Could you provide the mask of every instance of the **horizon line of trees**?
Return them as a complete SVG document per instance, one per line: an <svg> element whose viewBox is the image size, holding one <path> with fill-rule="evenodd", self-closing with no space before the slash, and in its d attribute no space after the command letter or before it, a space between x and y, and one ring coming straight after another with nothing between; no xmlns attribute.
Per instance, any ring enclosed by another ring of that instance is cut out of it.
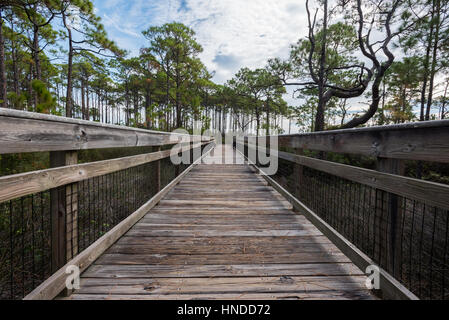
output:
<svg viewBox="0 0 449 320"><path fill-rule="evenodd" d="M132 57L109 39L99 17L95 15L92 2L88 0L65 1L57 0L12 0L0 3L0 106L14 109L53 114L90 120L167 131L177 128L192 129L194 121L203 121L205 128L243 130L257 126L255 131L279 127L280 117L288 109L280 94L269 95L270 88L266 88L267 98L249 96L229 86L216 84L211 80L213 75L197 56L204 50L196 40L194 31L181 23L167 23L161 26L152 26L141 32L148 42L140 51L138 56Z"/></svg>
<svg viewBox="0 0 449 320"><path fill-rule="evenodd" d="M109 38L90 0L7 0L0 3L0 106L11 108L165 131L181 128L192 130L194 121L201 121L206 129L254 131L258 134L269 134L277 130L282 133L282 123L285 118L296 123L304 131L315 131L371 125L379 125L420 120L445 119L447 115L449 77L445 76L449 63L449 2L440 0L333 0L306 1L308 35L290 46L290 56L284 60L277 58L269 59L265 67L256 69L242 68L223 85L212 82L213 75L199 58L202 48L195 38L195 31L177 21L141 31L147 42L136 57L132 57ZM289 106L283 98L289 86L293 87L293 96L304 102L295 107ZM354 112L354 100L366 102L365 110Z"/></svg>

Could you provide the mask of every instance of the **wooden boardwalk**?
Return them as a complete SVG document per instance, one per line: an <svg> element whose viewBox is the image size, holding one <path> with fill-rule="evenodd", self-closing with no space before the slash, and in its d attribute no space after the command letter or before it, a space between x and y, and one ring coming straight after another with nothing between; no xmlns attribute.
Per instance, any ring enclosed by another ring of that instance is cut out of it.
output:
<svg viewBox="0 0 449 320"><path fill-rule="evenodd" d="M292 211L291 205L246 164L212 164L226 157L228 163L234 158L242 160L230 147L225 147L222 153L217 150L196 167L165 197L81 275L81 288L67 299L308 299L373 299L372 295L365 287L365 275L303 216Z"/></svg>

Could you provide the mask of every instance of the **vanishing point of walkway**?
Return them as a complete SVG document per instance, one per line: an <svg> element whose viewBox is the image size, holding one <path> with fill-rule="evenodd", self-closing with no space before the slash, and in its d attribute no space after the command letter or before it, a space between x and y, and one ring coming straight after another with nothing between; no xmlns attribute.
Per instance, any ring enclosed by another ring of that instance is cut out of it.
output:
<svg viewBox="0 0 449 320"><path fill-rule="evenodd" d="M365 275L303 216L292 211L291 205L246 164L206 164L222 158L239 158L230 146L220 146L191 171L168 195L82 274L81 287L68 299L301 299L372 299L373 297L365 287Z"/></svg>

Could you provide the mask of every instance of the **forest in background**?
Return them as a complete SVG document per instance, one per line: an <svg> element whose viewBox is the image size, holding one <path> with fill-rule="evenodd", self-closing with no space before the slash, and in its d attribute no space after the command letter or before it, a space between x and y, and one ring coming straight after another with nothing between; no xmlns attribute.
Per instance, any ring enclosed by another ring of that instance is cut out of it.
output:
<svg viewBox="0 0 449 320"><path fill-rule="evenodd" d="M195 32L188 26L175 22L149 27L141 32L148 41L142 45L139 56L132 56L109 38L90 0L7 0L0 3L0 103L2 107L39 112L96 121L167 131L182 127L191 130L194 120L202 120L205 129L234 130L247 130L254 127L256 133L268 134L274 129L282 130L280 123L282 117L296 123L303 132L369 125L380 125L422 120L445 119L447 112L449 78L446 76L448 65L449 2L440 0L371 0L306 1L308 35L291 45L289 58L284 60L275 57L268 60L266 66L256 69L242 68L223 85L212 82L213 71L207 69L199 58L202 48L195 38ZM293 96L301 101L299 106L289 106L283 98L288 86L293 86ZM363 109L353 101L365 103Z"/></svg>

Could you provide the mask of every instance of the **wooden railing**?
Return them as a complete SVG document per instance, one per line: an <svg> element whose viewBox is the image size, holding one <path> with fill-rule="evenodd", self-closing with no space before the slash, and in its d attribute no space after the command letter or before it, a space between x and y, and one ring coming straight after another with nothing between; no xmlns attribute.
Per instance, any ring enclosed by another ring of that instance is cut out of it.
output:
<svg viewBox="0 0 449 320"><path fill-rule="evenodd" d="M193 149L203 149L211 143L213 138L161 132L111 125L47 115L4 109L0 109L0 156L7 154L37 152L49 152L49 168L42 170L3 176L0 180L0 299L35 298L52 298L64 289L66 276L64 266L68 264L78 266L82 271L150 209L186 172L187 165L172 165L169 158L173 145L179 144L174 151L191 151L191 159L199 154ZM130 147L151 147L153 152L100 161L78 164L78 151L87 149L124 148Z"/></svg>
<svg viewBox="0 0 449 320"><path fill-rule="evenodd" d="M248 148L257 149L266 153L278 153L279 167L275 175L265 177L279 189L293 204L298 210L305 214L347 255L363 270L369 265L378 265L381 269L381 289L385 297L396 298L449 299L449 185L404 176L406 166L425 167L429 162L438 163L447 168L449 161L449 120L397 125L290 135L276 136L280 150L269 150L269 137L244 137L236 140L236 145L248 156ZM376 165L373 169L331 161L335 156L342 153L347 155L344 160ZM263 166L259 164L259 169L264 172ZM364 156L354 158L350 155Z"/></svg>

